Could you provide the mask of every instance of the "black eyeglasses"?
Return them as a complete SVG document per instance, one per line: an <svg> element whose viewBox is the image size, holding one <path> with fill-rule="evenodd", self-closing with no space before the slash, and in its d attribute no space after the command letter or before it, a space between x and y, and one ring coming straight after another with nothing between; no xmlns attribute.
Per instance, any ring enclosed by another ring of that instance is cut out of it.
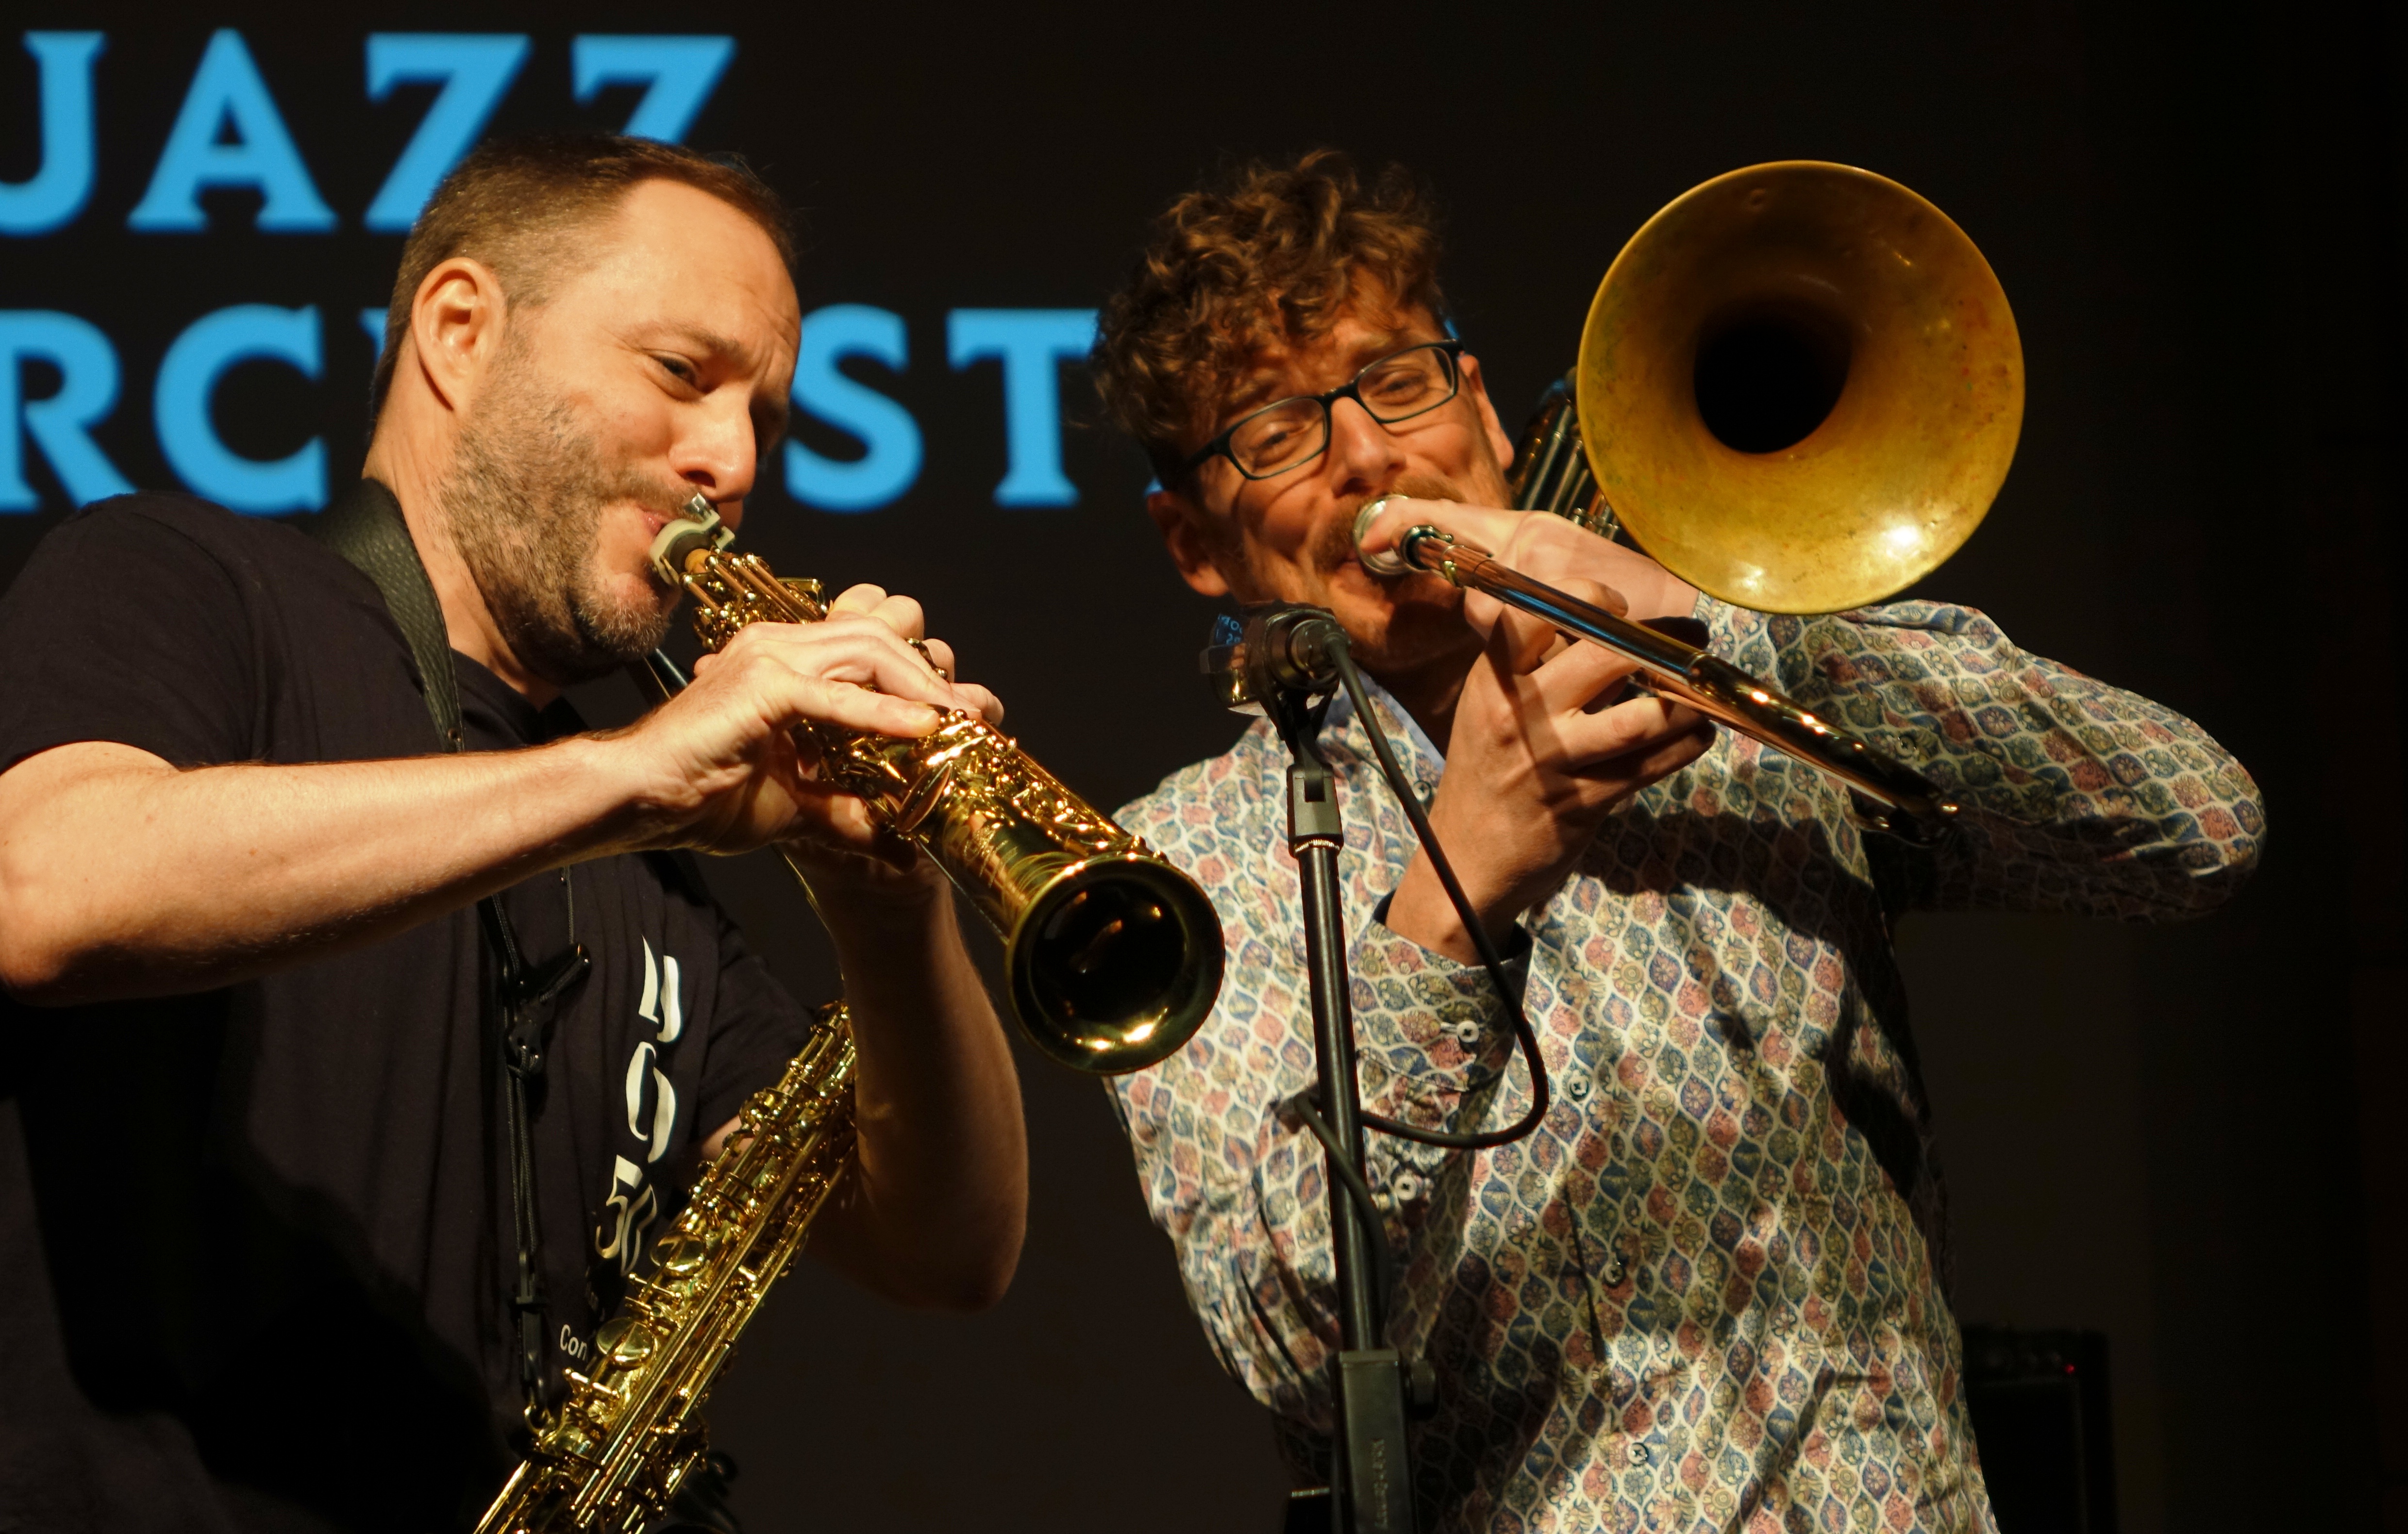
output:
<svg viewBox="0 0 2408 1534"><path fill-rule="evenodd" d="M1182 464L1174 478L1182 479L1217 455L1226 457L1247 480L1262 480L1295 469L1319 456L1328 446L1332 408L1339 399L1353 399L1375 421L1389 426L1434 409L1453 399L1459 390L1461 340L1448 340L1411 346L1370 362L1343 385L1318 395L1287 397L1254 410L1227 428Z"/></svg>

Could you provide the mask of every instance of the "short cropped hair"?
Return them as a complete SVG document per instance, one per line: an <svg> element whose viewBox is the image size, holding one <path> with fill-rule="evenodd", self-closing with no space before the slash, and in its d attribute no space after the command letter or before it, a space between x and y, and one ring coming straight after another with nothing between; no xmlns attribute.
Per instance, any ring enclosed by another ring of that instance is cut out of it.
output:
<svg viewBox="0 0 2408 1534"><path fill-rule="evenodd" d="M385 322L384 342L371 394L371 418L381 412L419 286L437 265L459 255L476 259L493 270L510 303L540 307L560 279L584 269L577 237L609 217L633 188L647 180L679 181L719 198L753 221L772 241L782 263L791 268L796 257L790 214L781 196L737 156L709 154L652 140L601 133L538 135L491 141L476 149L444 178L418 217L405 244Z"/></svg>
<svg viewBox="0 0 2408 1534"><path fill-rule="evenodd" d="M1090 367L1107 415L1144 449L1166 487L1182 458L1182 439L1201 437L1229 391L1265 345L1310 343L1327 332L1351 306L1366 302L1384 312L1421 310L1442 322L1446 313L1436 273L1441 244L1434 204L1414 178L1393 165L1367 179L1345 153L1320 148L1286 164L1249 163L1175 200L1155 222L1133 274L1102 308Z"/></svg>

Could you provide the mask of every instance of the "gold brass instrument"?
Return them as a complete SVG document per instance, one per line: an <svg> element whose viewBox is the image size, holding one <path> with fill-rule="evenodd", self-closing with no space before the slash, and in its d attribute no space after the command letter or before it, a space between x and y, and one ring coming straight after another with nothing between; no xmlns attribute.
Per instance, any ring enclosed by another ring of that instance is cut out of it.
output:
<svg viewBox="0 0 2408 1534"><path fill-rule="evenodd" d="M1620 536L1619 520L1601 495L1582 438L1576 403L1577 367L1550 384L1526 426L1507 478L1515 509L1548 511L1612 541Z"/></svg>
<svg viewBox="0 0 2408 1534"><path fill-rule="evenodd" d="M652 1246L652 1274L632 1279L621 1312L596 1330L589 1371L568 1370L566 1399L537 1430L535 1444L479 1525L479 1534L637 1534L659 1517L708 1452L701 1408L739 1332L804 1243L810 1223L849 1167L854 1143L853 1081L854 1055L848 1013L840 1001L821 1009L816 1030L778 1083L747 1101L738 1129L699 1179L677 1221Z"/></svg>
<svg viewBox="0 0 2408 1534"><path fill-rule="evenodd" d="M1005 938L1014 1010L1030 1039L1052 1059L1104 1074L1144 1068L1179 1049L1208 1016L1221 982L1224 946L1215 912L1195 882L1079 798L980 718L953 711L927 738L905 741L824 726L808 726L828 777L869 804L873 817L929 854ZM651 1275L633 1278L619 1314L596 1330L590 1371L567 1370L564 1403L536 1423L533 1447L480 1523L478 1534L637 1534L660 1517L708 1452L701 1409L738 1335L804 1243L812 1221L853 1161L854 1054L848 1013L840 1001L821 1010L818 1027L780 1082L748 1101L738 1131L700 1178L678 1221L652 1245ZM652 545L655 572L696 599L695 631L714 652L750 622L818 622L828 611L817 582L777 579L758 557L727 553L733 536L699 495Z"/></svg>
<svg viewBox="0 0 2408 1534"><path fill-rule="evenodd" d="M1516 458L1516 500L1630 541L1686 582L1732 604L1771 612L1818 614L1892 596L1938 566L1971 535L2004 480L2019 434L2024 392L2020 340L2001 288L1976 247L1944 214L1906 188L1862 169L1799 160L1752 166L1710 180L1666 206L1633 237L1610 268L1592 304L1575 369L1550 392ZM1910 768L1716 657L1521 575L1432 526L1420 526L1363 565L1375 575L1426 569L1636 659L1657 690L1832 775L1883 809L1875 822L1911 835L1936 835L1958 807ZM1383 497L1357 516L1357 543L1384 506Z"/></svg>
<svg viewBox="0 0 2408 1534"><path fill-rule="evenodd" d="M805 725L830 781L866 800L873 818L929 855L1003 938L1013 1010L1028 1038L1043 1054L1075 1069L1110 1074L1140 1070L1170 1055L1202 1025L1217 996L1225 960L1220 923L1208 898L1191 879L1080 798L982 719L955 710L924 739L900 739L821 725ZM817 581L779 579L757 555L726 552L733 535L698 494L682 520L665 526L652 549L656 574L695 599L695 627L706 647L716 652L751 622L821 622L828 610Z"/></svg>

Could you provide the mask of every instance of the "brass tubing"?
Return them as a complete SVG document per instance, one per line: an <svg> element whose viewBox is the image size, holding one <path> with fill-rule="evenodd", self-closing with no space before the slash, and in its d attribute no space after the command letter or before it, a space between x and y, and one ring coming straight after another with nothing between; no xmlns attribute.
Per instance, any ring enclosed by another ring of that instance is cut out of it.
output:
<svg viewBox="0 0 2408 1534"><path fill-rule="evenodd" d="M1707 652L1607 610L1503 566L1485 551L1455 539L1435 525L1424 524L1406 530L1394 547L1400 565L1440 575L1460 588L1475 589L1546 622L1567 635L1597 643L1638 662L1658 691L1760 742L1799 759L1884 807L1911 818L1920 839L1937 836L1952 823L1960 807L1917 772ZM1902 830L1894 820L1882 819L1883 829Z"/></svg>

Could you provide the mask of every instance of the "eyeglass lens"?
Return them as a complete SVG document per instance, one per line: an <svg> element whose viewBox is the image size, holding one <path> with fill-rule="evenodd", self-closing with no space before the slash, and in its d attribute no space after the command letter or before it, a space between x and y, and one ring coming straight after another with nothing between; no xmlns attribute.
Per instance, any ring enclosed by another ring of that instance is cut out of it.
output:
<svg viewBox="0 0 2408 1534"><path fill-rule="evenodd" d="M1453 396L1456 384L1451 357L1437 346L1412 348L1369 365L1354 380L1354 394L1376 422L1394 423L1434 409ZM1243 422L1230 437L1230 452L1245 473L1259 478L1292 467L1318 454L1326 445L1330 412L1322 401L1300 396L1270 407Z"/></svg>

